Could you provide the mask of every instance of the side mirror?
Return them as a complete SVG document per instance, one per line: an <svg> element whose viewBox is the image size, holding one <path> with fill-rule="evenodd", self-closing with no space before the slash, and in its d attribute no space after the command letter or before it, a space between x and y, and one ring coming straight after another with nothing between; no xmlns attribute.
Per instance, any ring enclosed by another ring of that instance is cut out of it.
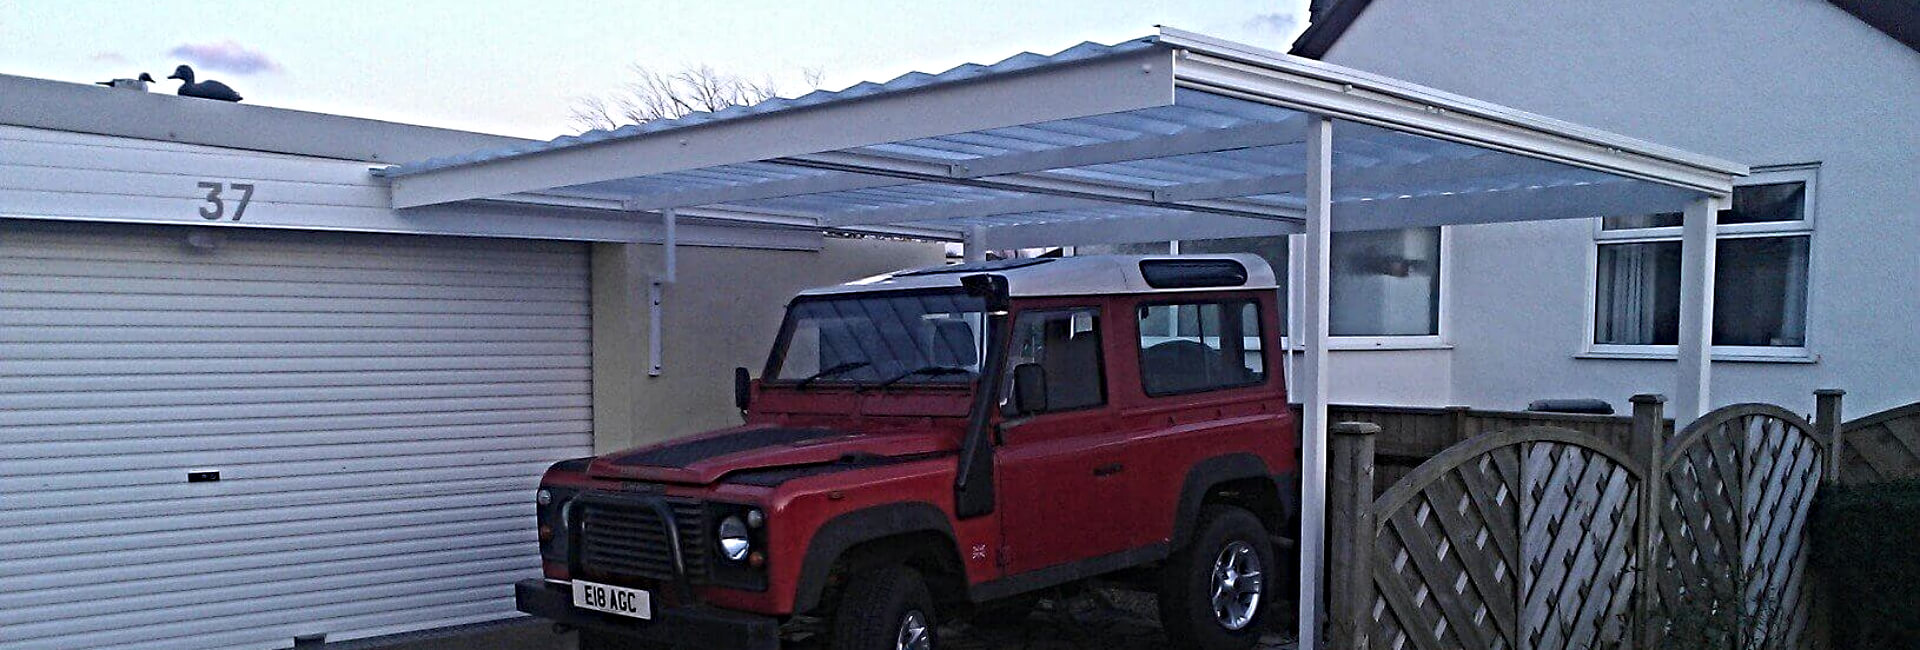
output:
<svg viewBox="0 0 1920 650"><path fill-rule="evenodd" d="M1015 366L1013 374L1013 405L1017 413L1030 414L1042 412L1047 409L1047 380L1044 368L1036 363L1026 363Z"/></svg>
<svg viewBox="0 0 1920 650"><path fill-rule="evenodd" d="M751 396L751 378L748 370L743 367L735 367L734 372L734 403L739 410L746 410L750 404Z"/></svg>

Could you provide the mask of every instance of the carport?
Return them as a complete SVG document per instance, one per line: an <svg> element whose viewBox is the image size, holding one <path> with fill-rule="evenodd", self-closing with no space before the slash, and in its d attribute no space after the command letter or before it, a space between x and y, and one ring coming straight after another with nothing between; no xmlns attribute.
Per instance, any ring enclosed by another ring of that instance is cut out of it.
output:
<svg viewBox="0 0 1920 650"><path fill-rule="evenodd" d="M1682 419L1703 413L1709 402L1715 215L1746 167L1369 74L1167 28L1154 36L1112 45L1085 44L1050 56L1024 54L990 65L972 65L711 113L564 138L536 146L420 162L381 170L391 181L395 209L498 200L616 206L636 219L663 220L669 234L665 282L672 282L672 227L678 220L785 219L812 229L903 234L965 242L970 257L990 249L1292 234L1301 282L1289 289L1293 318L1288 344L1300 354L1289 387L1303 408L1303 566L1320 565L1326 473L1329 238L1331 232L1673 212L1684 213L1680 342L1675 405ZM1302 595L1319 593L1318 571L1302 571ZM1317 598L1301 598L1301 621L1317 620ZM1318 647L1313 626L1303 626L1301 648Z"/></svg>

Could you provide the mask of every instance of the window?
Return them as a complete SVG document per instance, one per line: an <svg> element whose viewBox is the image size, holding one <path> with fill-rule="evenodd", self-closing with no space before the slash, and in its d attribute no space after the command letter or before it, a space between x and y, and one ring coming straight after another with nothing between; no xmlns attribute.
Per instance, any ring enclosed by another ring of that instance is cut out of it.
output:
<svg viewBox="0 0 1920 650"><path fill-rule="evenodd" d="M982 340L983 300L957 292L912 294L874 294L807 298L793 304L776 348L780 358L766 376L778 381L813 380L824 383L875 383L894 380L901 384L968 383L978 370Z"/></svg>
<svg viewBox="0 0 1920 650"><path fill-rule="evenodd" d="M1397 230L1334 233L1330 245L1331 258L1329 332L1334 337L1437 337L1440 333L1441 278L1441 228L1434 227ZM1180 251L1184 254L1223 253L1253 253L1268 261L1280 283L1283 295L1289 284L1290 254L1287 237L1255 237L1181 242ZM1286 305L1281 304L1277 323L1287 323Z"/></svg>
<svg viewBox="0 0 1920 650"><path fill-rule="evenodd" d="M1258 345L1248 345L1249 339L1257 343L1260 330L1257 304L1250 300L1147 305L1137 309L1141 376L1145 393L1154 396L1195 392L1258 384L1265 380L1265 357Z"/></svg>
<svg viewBox="0 0 1920 650"><path fill-rule="evenodd" d="M1755 173L1752 184L1735 187L1731 206L1717 215L1715 287L1712 344L1719 347L1736 347L1765 356L1778 356L1778 351L1801 356L1806 345L1806 307L1812 222L1810 206L1814 178L1812 169L1782 169ZM1678 343L1681 252L1681 216L1677 213L1602 218L1598 232L1592 344L1597 352L1659 349L1648 346L1674 346Z"/></svg>
<svg viewBox="0 0 1920 650"><path fill-rule="evenodd" d="M1034 365L1042 370L1046 388L1046 413L1103 405L1105 400L1098 310L1087 308L1081 309L1024 312L1018 317L1013 330L1008 361L1007 388L1002 391L1003 403L1010 400L1013 393L1011 386L1014 369L1024 365Z"/></svg>

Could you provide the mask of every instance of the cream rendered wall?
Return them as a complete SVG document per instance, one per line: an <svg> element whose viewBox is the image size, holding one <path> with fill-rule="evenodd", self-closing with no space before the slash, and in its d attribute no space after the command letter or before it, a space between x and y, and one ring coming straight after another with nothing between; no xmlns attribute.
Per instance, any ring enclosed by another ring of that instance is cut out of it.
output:
<svg viewBox="0 0 1920 650"><path fill-rule="evenodd" d="M819 251L771 250L681 246L677 252L677 282L665 288L662 327L664 371L659 377L649 377L647 284L663 266L659 245L596 244L593 261L594 309L595 451L599 453L741 423L732 401L733 367L744 366L759 377L787 302L801 289L834 284L893 270L939 264L945 257L940 244L875 240L825 238Z"/></svg>
<svg viewBox="0 0 1920 650"><path fill-rule="evenodd" d="M1809 294L1808 336L1817 364L1715 362L1713 402L1767 401L1810 412L1814 388L1833 386L1849 390L1847 412L1858 415L1920 399L1920 333L1913 324L1920 305L1912 263L1920 253L1920 54L1825 2L1810 0L1583 0L1577 3L1518 0L1375 0L1326 57L1327 61L1756 166L1820 163ZM1632 392L1673 392L1675 362L1578 359L1584 341L1594 224L1583 220L1451 228L1452 401L1486 407L1515 408L1542 397L1587 396L1610 399L1621 410Z"/></svg>

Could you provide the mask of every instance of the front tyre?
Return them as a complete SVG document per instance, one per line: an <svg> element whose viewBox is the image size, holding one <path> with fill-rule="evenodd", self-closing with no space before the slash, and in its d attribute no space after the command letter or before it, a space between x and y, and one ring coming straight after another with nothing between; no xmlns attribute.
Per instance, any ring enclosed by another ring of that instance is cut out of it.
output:
<svg viewBox="0 0 1920 650"><path fill-rule="evenodd" d="M1173 647L1196 650L1242 650L1255 646L1265 625L1265 607L1271 592L1272 579L1269 572L1277 566L1268 533L1255 514L1234 506L1209 506L1203 510L1194 537L1170 559L1162 571L1159 601L1161 621Z"/></svg>
<svg viewBox="0 0 1920 650"><path fill-rule="evenodd" d="M931 595L923 579L918 572L904 565L885 565L863 571L852 576L842 597L834 624L832 646L834 650L933 650L937 645L937 621Z"/></svg>

